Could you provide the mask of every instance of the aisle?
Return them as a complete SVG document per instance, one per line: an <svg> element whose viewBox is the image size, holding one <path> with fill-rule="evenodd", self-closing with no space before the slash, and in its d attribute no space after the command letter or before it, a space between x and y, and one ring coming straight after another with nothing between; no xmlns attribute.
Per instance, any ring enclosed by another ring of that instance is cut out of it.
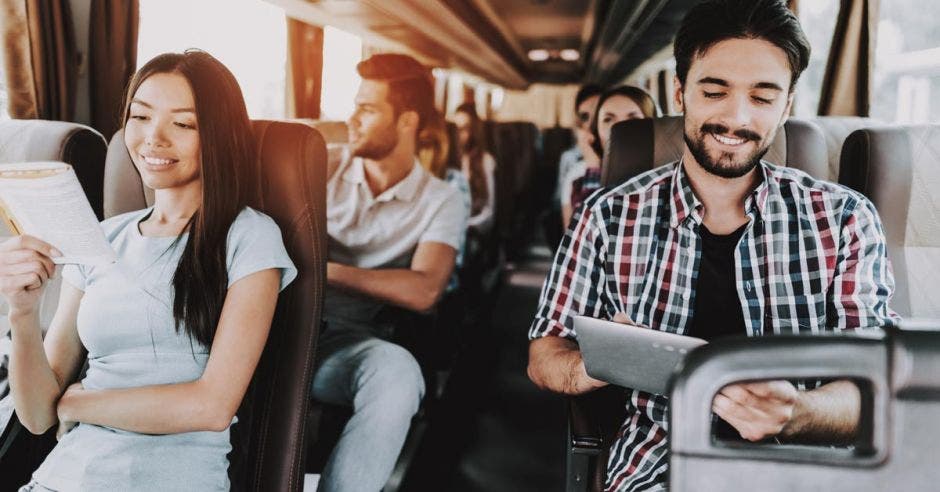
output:
<svg viewBox="0 0 940 492"><path fill-rule="evenodd" d="M492 322L479 329L478 342L458 364L442 404L438 409L420 453L417 465L406 481L405 490L422 491L428 490L477 491L550 491L563 489L565 418L563 401L560 397L538 390L526 376L527 350L527 331L536 307L539 291L549 266L546 254L528 260L510 275L492 311Z"/></svg>

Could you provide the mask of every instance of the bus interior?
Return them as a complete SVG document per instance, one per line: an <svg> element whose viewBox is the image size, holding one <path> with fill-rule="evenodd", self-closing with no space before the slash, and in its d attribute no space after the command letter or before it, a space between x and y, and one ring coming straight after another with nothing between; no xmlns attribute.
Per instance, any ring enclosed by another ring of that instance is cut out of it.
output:
<svg viewBox="0 0 940 492"><path fill-rule="evenodd" d="M577 145L576 95L583 85L633 85L649 93L659 109L658 115L614 124L601 160L600 186L610 188L681 157L683 117L675 99L676 69L672 43L684 18L699 0L51 0L5 0L0 8L0 163L52 160L72 164L98 220L153 205L153 192L141 183L123 145L120 112L130 75L157 54L199 48L225 64L238 79L258 141L262 198L256 203L279 224L300 277L281 295L268 342L233 429L230 476L235 490L313 490L352 411L308 397L321 329L329 245L326 221L329 168L349 143L348 117L356 110L357 63L382 52L409 54L431 70L436 108L447 120L447 167L461 169L456 111L468 103L483 120L484 148L495 159L493 228L467 233L467 252L454 275L460 283L426 312L391 307L381 315L396 328L391 338L410 352L420 365L426 390L384 491L603 491L608 450L624 422L626 393L610 388L572 397L541 390L528 378L529 329L557 250L567 244L558 194L561 154ZM934 186L940 178L940 2L907 0L788 0L813 48L789 115L764 159L852 189L870 199L880 214L896 287L890 307L905 321L872 337L780 337L716 344L691 359L673 376L669 484L671 490L935 490L940 476L933 457L940 433L940 195ZM810 377L856 380L863 396L859 436L847 447L717 442L707 417L715 382ZM18 424L9 396L0 403L0 491L20 489L56 443L55 430L34 436ZM4 304L0 321L0 397L9 394L10 327ZM55 309L58 290L46 288L39 323L47 327Z"/></svg>

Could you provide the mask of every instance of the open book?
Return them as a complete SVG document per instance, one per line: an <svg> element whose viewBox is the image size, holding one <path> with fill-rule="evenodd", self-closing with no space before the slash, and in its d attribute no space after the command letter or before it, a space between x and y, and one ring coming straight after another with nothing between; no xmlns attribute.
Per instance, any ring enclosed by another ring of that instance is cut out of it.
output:
<svg viewBox="0 0 940 492"><path fill-rule="evenodd" d="M52 260L58 264L73 263L99 265L115 263L117 256L104 234L72 167L62 162L34 162L30 163L0 164L0 216L15 235L27 234L47 242L64 254Z"/></svg>

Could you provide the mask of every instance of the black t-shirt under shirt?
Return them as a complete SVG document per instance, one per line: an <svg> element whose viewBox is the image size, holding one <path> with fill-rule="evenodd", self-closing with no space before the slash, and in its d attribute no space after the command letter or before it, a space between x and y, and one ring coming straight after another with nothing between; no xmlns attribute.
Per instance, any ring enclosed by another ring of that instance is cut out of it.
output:
<svg viewBox="0 0 940 492"><path fill-rule="evenodd" d="M695 299L692 320L687 331L688 335L711 341L718 337L734 335L741 336L746 335L746 327L736 287L735 250L747 224L728 235L714 235L701 223L699 230L702 244L698 275L695 287ZM722 440L741 440L740 435L730 424L713 415L713 434Z"/></svg>
<svg viewBox="0 0 940 492"><path fill-rule="evenodd" d="M714 235L702 223L699 227L699 232L702 242L700 263L695 288L695 296L692 319L686 334L710 341L718 337L732 335L742 336L747 334L742 310L736 287L734 252L747 224L728 235Z"/></svg>

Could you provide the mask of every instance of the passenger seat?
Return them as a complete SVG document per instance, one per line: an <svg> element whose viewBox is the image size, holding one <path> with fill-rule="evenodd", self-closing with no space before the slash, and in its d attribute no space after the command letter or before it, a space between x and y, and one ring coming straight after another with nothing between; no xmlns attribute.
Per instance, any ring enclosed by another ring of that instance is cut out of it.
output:
<svg viewBox="0 0 940 492"><path fill-rule="evenodd" d="M873 202L879 212L884 228L896 283L895 293L890 305L903 317L940 318L940 242L940 124L867 128L855 131L846 139L841 155L839 182L864 194Z"/></svg>
<svg viewBox="0 0 940 492"><path fill-rule="evenodd" d="M821 130L825 138L828 156L829 170L828 176L823 179L837 183L839 177L841 152L846 138L854 131L862 128L883 125L878 119L862 117L830 116L822 116L811 119Z"/></svg>

